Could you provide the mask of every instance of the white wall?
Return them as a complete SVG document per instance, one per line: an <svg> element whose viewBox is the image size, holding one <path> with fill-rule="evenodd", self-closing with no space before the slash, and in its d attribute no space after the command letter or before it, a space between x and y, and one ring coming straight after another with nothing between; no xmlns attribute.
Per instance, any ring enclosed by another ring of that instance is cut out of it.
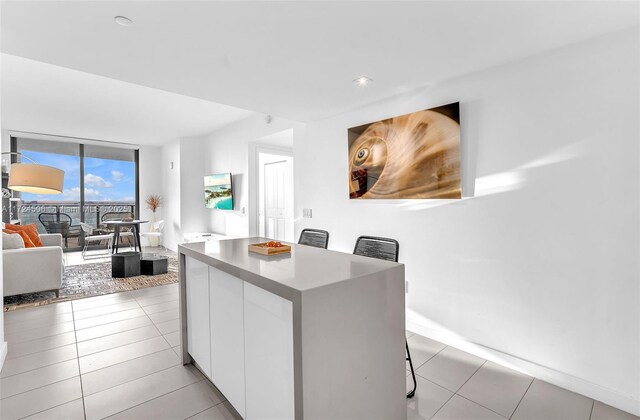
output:
<svg viewBox="0 0 640 420"><path fill-rule="evenodd" d="M228 126L205 137L205 164L204 168L206 173L214 173L231 172L233 177L234 211L226 211L207 209L208 231L234 236L245 236L257 234L257 225L253 227L255 216L252 212L250 220L250 210L257 210L257 199L253 193L253 177L258 177L253 172L253 152L248 151L257 144L275 145L279 147L283 145L283 138L274 134L293 129L293 137L302 135L304 125L294 121L274 117L270 124L266 123L263 115L257 114L246 119Z"/></svg>
<svg viewBox="0 0 640 420"><path fill-rule="evenodd" d="M161 147L143 146L139 150L139 169L140 217L141 220L152 220L153 213L146 206L145 201L148 196L152 194L163 196L162 151ZM156 213L156 221L163 220L163 206ZM143 225L142 230L146 231L151 227L149 223L148 227Z"/></svg>
<svg viewBox="0 0 640 420"><path fill-rule="evenodd" d="M180 170L181 166L180 159L180 140L175 140L166 144L162 148L162 158L160 163L162 175L162 190L163 204L162 213L165 223L162 240L164 246L169 249L177 251L177 244L182 242L181 224L180 213L181 208L180 193ZM173 168L169 167L173 161Z"/></svg>
<svg viewBox="0 0 640 420"><path fill-rule="evenodd" d="M181 200L180 205L182 233L193 232L207 232L207 210L204 205L204 171L205 157L203 139L199 137L190 137L180 139L180 158L181 162L180 181L180 194Z"/></svg>
<svg viewBox="0 0 640 420"><path fill-rule="evenodd" d="M377 103L331 119L307 124L305 140L295 137L296 215L300 218L303 207L313 209L313 219L299 219L296 228L315 227L330 231L329 249L351 252L357 236L365 234L394 237L400 241L400 261L407 265L409 326L421 333L464 348L640 415L640 317L639 254L640 224L638 34L636 28L443 83L435 87ZM347 129L364 123L456 101L461 103L464 194L474 196L460 200L348 200Z"/></svg>

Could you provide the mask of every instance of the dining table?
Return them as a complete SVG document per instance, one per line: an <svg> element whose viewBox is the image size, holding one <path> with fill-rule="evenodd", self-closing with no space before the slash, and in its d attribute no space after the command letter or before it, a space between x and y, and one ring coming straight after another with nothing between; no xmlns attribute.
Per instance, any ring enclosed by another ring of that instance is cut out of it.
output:
<svg viewBox="0 0 640 420"><path fill-rule="evenodd" d="M129 226L133 227L134 232L135 242L134 250L137 248L139 252L142 252L141 246L140 235L140 225L144 223L148 223L148 220L110 220L105 224L114 226L114 244L112 248L112 253L118 253L118 247L121 229L122 226Z"/></svg>

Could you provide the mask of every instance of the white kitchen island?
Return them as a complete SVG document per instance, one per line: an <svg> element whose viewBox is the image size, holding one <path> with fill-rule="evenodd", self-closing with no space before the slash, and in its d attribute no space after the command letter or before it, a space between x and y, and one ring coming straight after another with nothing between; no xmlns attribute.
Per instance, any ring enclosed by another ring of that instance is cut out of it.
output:
<svg viewBox="0 0 640 420"><path fill-rule="evenodd" d="M291 254L264 256L248 252L248 245L269 240L264 238L244 238L179 245L180 296L183 364L194 363L225 396L244 419L406 419L406 401L404 265L301 245L293 245Z"/></svg>

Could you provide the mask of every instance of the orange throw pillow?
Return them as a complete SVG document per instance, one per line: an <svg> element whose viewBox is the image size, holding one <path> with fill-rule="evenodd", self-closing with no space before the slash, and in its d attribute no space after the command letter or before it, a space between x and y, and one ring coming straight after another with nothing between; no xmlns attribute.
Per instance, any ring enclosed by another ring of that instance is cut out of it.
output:
<svg viewBox="0 0 640 420"><path fill-rule="evenodd" d="M25 246L25 248L30 248L35 247L35 246L25 231L19 230L3 229L4 234L5 233L12 234L19 234L22 238L24 242Z"/></svg>
<svg viewBox="0 0 640 420"><path fill-rule="evenodd" d="M18 225L6 224L5 227L8 230L22 232L26 233L31 242L32 246L39 247L43 246L42 242L41 242L37 228L36 224L23 225L25 226ZM25 246L28 247L26 243L25 240Z"/></svg>

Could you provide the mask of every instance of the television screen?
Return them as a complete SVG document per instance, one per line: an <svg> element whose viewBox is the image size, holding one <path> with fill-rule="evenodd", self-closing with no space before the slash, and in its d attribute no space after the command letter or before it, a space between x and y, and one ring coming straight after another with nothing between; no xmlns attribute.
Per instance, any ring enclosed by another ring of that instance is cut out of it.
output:
<svg viewBox="0 0 640 420"><path fill-rule="evenodd" d="M208 175L204 177L204 189L205 207L209 208L225 210L233 210L232 179L231 173L224 173L222 174L218 174Z"/></svg>

